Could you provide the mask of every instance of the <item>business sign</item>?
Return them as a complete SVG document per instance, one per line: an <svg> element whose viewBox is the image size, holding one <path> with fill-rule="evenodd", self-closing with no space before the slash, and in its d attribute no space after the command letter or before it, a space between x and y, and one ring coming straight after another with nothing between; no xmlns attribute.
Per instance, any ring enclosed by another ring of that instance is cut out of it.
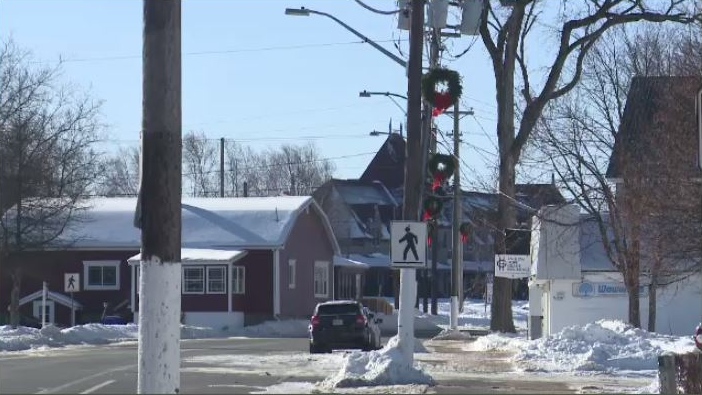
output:
<svg viewBox="0 0 702 395"><path fill-rule="evenodd" d="M529 255L521 255L495 254L495 277L501 277L515 279L529 277L530 268Z"/></svg>
<svg viewBox="0 0 702 395"><path fill-rule="evenodd" d="M626 285L622 282L582 282L573 284L573 296L580 297L591 297L614 296L624 296L628 295ZM648 286L639 286L639 295L644 297L648 295Z"/></svg>

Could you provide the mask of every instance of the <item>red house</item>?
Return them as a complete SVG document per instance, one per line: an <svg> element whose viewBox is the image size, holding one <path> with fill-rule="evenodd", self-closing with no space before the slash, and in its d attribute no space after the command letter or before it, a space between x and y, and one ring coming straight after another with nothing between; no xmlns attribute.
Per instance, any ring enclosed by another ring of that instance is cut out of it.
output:
<svg viewBox="0 0 702 395"><path fill-rule="evenodd" d="M212 327L237 327L276 317L308 317L316 302L333 298L334 255L339 255L339 248L326 215L310 196L283 196L277 197L223 198L182 198L182 307L184 323ZM59 249L28 252L19 257L25 274L21 289L21 315L31 317L41 317L42 281L48 282L47 321L66 326L71 324L71 305L75 310L76 323L99 321L105 315L119 314L130 320L136 319L138 308L138 266L141 235L139 230L133 226L136 198L98 198L85 201L87 208L81 220L65 231L57 242L64 246ZM0 305L9 307L11 283L7 275L0 272ZM65 292L65 277L67 273L78 274L78 290L72 294Z"/></svg>

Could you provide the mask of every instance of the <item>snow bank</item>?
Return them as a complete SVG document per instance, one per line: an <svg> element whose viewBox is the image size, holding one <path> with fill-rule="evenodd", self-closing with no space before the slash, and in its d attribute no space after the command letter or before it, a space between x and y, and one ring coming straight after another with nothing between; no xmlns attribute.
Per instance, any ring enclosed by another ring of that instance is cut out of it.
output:
<svg viewBox="0 0 702 395"><path fill-rule="evenodd" d="M0 326L0 351L17 351L43 349L76 345L94 345L107 344L125 341L134 341L138 339L138 326L134 324L118 325L106 325L93 323L62 329L50 324L42 329L26 327L18 327L14 330L10 325ZM236 336L257 337L305 337L307 333L307 320L285 320L283 321L271 321L256 325L228 331L204 327L181 325L181 339L223 338Z"/></svg>
<svg viewBox="0 0 702 395"><path fill-rule="evenodd" d="M463 332L459 330L444 329L439 334L432 338L432 340L469 340L473 337L467 332Z"/></svg>
<svg viewBox="0 0 702 395"><path fill-rule="evenodd" d="M355 351L348 354L343 362L341 369L336 373L319 384L320 388L327 389L350 387L405 385L413 384L418 385L435 385L432 377L406 360L398 346L399 338L395 336L389 340L385 347L377 351L363 352Z"/></svg>
<svg viewBox="0 0 702 395"><path fill-rule="evenodd" d="M551 336L533 340L528 340L519 335L493 333L475 340L463 347L468 351L515 351L514 359L525 371L564 372L646 372L653 375L657 370L657 357L665 351L686 352L694 350L694 343L691 337L681 337L658 334L635 328L619 320L600 320L583 326L570 326Z"/></svg>

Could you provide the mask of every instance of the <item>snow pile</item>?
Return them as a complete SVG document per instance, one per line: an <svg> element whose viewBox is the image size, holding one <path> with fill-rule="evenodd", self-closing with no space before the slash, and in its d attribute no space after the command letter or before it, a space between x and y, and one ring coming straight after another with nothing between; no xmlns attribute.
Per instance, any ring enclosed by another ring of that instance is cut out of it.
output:
<svg viewBox="0 0 702 395"><path fill-rule="evenodd" d="M14 329L10 326L0 326L0 351L18 351L32 349L43 349L51 347L60 347L69 345L96 344L105 344L137 338L137 328L134 324L122 325L87 324L66 329L60 329L52 325L40 329L25 327L18 327Z"/></svg>
<svg viewBox="0 0 702 395"><path fill-rule="evenodd" d="M133 324L119 325L107 325L93 323L62 329L49 325L41 329L20 326L15 329L8 325L0 326L0 351L16 351L31 350L78 345L92 345L107 344L126 341L134 341L138 339L138 325ZM181 325L181 339L223 338L236 336L257 337L306 337L308 321L304 320L289 320L287 321L271 321L253 326L230 330L217 329L187 325Z"/></svg>
<svg viewBox="0 0 702 395"><path fill-rule="evenodd" d="M658 334L635 328L619 320L607 320L603 319L583 326L570 326L551 336L529 341L523 337L512 334L488 334L467 345L463 348L470 351L515 351L514 361L527 371L564 372L595 372L620 373L635 372L655 375L657 371L657 357L667 351L682 353L694 350L694 343L691 337L681 337Z"/></svg>
<svg viewBox="0 0 702 395"><path fill-rule="evenodd" d="M367 352L353 351L347 355L339 371L319 384L322 389L329 389L349 387L384 386L395 385L435 385L432 377L422 370L414 366L410 361L406 360L399 348L399 339L396 335L390 339L385 347L380 350Z"/></svg>
<svg viewBox="0 0 702 395"><path fill-rule="evenodd" d="M432 338L432 340L469 340L473 337L467 332L463 332L459 330L443 329L439 334Z"/></svg>

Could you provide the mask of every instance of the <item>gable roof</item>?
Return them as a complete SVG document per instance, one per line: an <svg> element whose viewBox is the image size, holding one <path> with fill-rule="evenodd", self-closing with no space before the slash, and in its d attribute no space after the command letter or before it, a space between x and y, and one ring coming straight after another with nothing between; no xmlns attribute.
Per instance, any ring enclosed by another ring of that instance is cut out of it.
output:
<svg viewBox="0 0 702 395"><path fill-rule="evenodd" d="M349 179L345 180L339 179L328 180L338 192L344 201L351 206L357 205L374 204L385 206L396 206L398 205L391 193L380 181L370 181L359 179L360 180Z"/></svg>
<svg viewBox="0 0 702 395"><path fill-rule="evenodd" d="M326 215L310 196L279 196L273 197L223 198L182 198L182 248L240 249L275 249L283 247L298 217L309 209L314 210L320 218L332 244L334 251L338 254L339 248ZM133 226L137 198L129 198L95 198L86 200L82 204L86 206L80 221L62 234L58 243L69 244L72 248L95 249L103 248L116 249L138 249L141 244L141 231Z"/></svg>
<svg viewBox="0 0 702 395"><path fill-rule="evenodd" d="M47 300L51 300L64 306L69 308L73 307L74 309L79 310L83 309L83 305L75 299L71 300L71 298L63 294L49 290L47 292ZM21 298L19 301L20 306L30 302L42 298L43 290L39 290L34 292Z"/></svg>
<svg viewBox="0 0 702 395"><path fill-rule="evenodd" d="M645 174L656 171L657 163L668 160L672 157L689 163L682 166L696 172L696 158L692 149L698 147L695 105L695 98L702 84L702 76L664 76L660 77L638 76L632 79L623 113L606 173L607 178L622 178L627 156L635 158L637 170ZM671 153L667 141L671 141L691 150L682 154L677 152ZM664 134L669 137L665 139L661 138Z"/></svg>
<svg viewBox="0 0 702 395"><path fill-rule="evenodd" d="M403 137L396 133L390 134L369 164L359 179L368 182L377 180L381 182L390 190L400 187L404 184L404 175L406 143Z"/></svg>

